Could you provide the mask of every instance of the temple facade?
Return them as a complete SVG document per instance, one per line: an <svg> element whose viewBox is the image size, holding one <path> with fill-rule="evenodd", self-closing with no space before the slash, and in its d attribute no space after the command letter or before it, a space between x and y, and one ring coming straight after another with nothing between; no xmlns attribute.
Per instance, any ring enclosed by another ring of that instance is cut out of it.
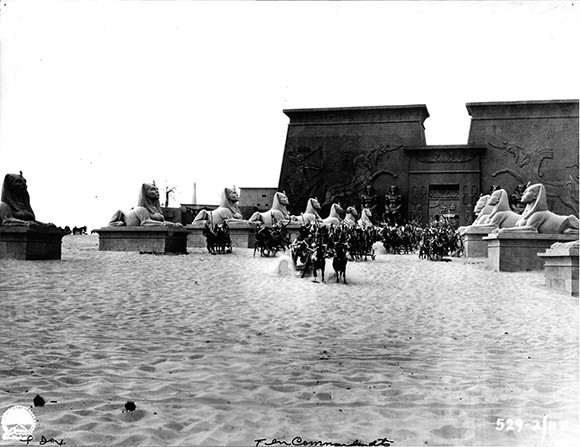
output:
<svg viewBox="0 0 580 447"><path fill-rule="evenodd" d="M425 224L441 216L451 217L461 226L473 222L473 207L481 194L487 194L497 186L509 192L516 205L518 189L529 182L545 184L547 190L549 208L556 213L578 215L579 145L579 100L558 100L554 101L486 102L465 104L471 120L467 145L426 145L424 122L429 116L426 105L390 106L283 110L290 120L287 135L278 189L287 193L291 214L301 214L309 197L317 197L323 207L322 216L335 201L345 207L372 204L374 214L387 215L394 202L400 200L400 210L404 220Z"/></svg>

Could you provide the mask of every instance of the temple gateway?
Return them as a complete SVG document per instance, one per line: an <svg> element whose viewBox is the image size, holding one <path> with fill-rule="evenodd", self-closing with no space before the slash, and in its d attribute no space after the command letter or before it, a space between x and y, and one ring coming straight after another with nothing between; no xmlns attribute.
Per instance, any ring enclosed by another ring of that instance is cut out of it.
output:
<svg viewBox="0 0 580 447"><path fill-rule="evenodd" d="M509 193L511 206L518 207L518 195L528 183L542 183L546 187L549 209L559 214L578 216L579 188L579 100L555 100L549 101L493 102L467 103L466 107L471 119L468 141L465 145L426 145L424 123L429 116L426 105L301 109L283 110L290 117L278 189L287 193L290 213L298 214L304 209L309 198L316 197L322 206L321 215L327 215L332 203L340 203L343 209L351 206L372 208L376 218L387 221L397 208L403 220L426 224L440 216L452 217L459 225L469 225L474 219L474 206L480 196L500 187Z"/></svg>

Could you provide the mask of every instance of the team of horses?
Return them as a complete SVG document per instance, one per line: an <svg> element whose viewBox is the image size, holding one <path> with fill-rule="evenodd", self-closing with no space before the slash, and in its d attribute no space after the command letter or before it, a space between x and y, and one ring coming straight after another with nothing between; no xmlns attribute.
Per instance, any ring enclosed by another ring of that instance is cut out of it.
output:
<svg viewBox="0 0 580 447"><path fill-rule="evenodd" d="M425 227L412 223L392 225L383 222L376 224L372 222L370 213L363 209L359 220L355 208L349 207L345 210L335 203L332 207L328 218L322 220L315 212L317 203L309 203L310 214L302 213L299 219L276 217L270 212L271 221L265 222L262 216L257 216L252 222L256 224L255 233L254 258L258 252L261 257L271 257L289 249L295 269L304 277L310 273L318 283L318 276L324 283L327 260L332 259L332 267L336 275L336 281L347 284L346 268L349 261L358 261L375 260L376 256L374 244L381 241L386 252L393 254L405 254L418 253L420 259L441 260L446 256L460 256L463 250L462 241L457 231L450 222L440 221ZM227 221L220 225L206 224L203 233L206 238L208 251L213 254L227 253L233 251ZM301 224L296 237L292 242L287 226L292 222ZM286 204L281 197L280 203Z"/></svg>

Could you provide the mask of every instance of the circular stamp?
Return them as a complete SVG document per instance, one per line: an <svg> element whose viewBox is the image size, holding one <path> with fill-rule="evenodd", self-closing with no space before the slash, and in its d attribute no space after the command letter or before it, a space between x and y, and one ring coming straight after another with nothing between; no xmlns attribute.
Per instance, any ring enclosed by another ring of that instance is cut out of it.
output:
<svg viewBox="0 0 580 447"><path fill-rule="evenodd" d="M20 405L15 405L6 410L2 415L1 424L3 433L2 434L2 440L17 440L26 439L31 436L36 426L37 421L34 414L30 408Z"/></svg>

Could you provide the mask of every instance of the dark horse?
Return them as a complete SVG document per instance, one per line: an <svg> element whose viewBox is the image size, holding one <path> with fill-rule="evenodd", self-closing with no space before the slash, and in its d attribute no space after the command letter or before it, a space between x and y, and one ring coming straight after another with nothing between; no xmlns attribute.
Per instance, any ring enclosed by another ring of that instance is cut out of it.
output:
<svg viewBox="0 0 580 447"><path fill-rule="evenodd" d="M86 235L87 233L87 228L86 226L80 227L75 227L77 226L73 227L72 234L75 235Z"/></svg>
<svg viewBox="0 0 580 447"><path fill-rule="evenodd" d="M304 267L303 272L301 277L304 278L306 271L312 271L314 276L314 282L318 282L317 279L317 271L320 270L321 274L322 282L324 282L324 277L326 261L325 254L324 246L319 243L308 253Z"/></svg>
<svg viewBox="0 0 580 447"><path fill-rule="evenodd" d="M345 284L347 284L346 275L346 267L348 262L346 246L342 244L338 244L334 250L334 255L332 263L337 279L337 283L339 282L341 275Z"/></svg>

